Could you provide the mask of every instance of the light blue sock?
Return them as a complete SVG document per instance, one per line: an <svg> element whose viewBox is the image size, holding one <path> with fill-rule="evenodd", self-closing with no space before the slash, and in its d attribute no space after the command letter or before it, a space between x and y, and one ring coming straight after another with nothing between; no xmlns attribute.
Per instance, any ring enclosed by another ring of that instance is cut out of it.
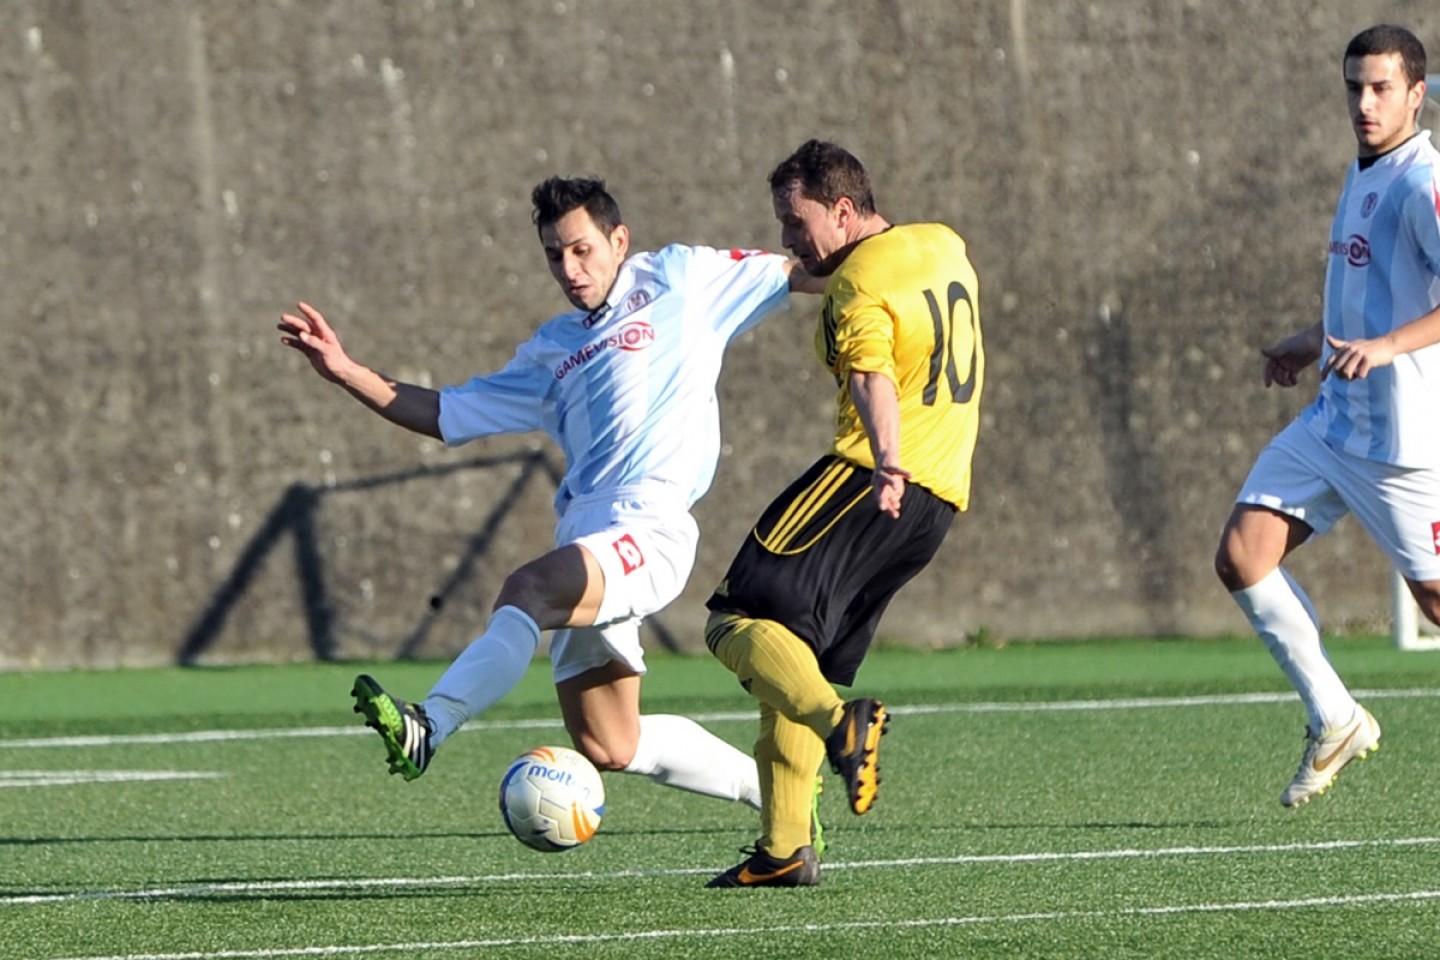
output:
<svg viewBox="0 0 1440 960"><path fill-rule="evenodd" d="M503 606L493 612L484 633L469 644L437 681L422 705L432 725L432 746L437 746L470 719L484 712L517 685L531 662L539 642L540 630L530 615L513 606Z"/></svg>

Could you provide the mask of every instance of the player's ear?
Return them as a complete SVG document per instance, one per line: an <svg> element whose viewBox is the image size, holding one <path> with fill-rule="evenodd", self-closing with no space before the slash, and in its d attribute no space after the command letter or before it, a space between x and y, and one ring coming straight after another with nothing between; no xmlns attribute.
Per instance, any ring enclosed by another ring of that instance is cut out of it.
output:
<svg viewBox="0 0 1440 960"><path fill-rule="evenodd" d="M610 241L615 252L618 258L623 259L628 250L630 238L628 227L623 223L617 225L611 233L610 237Z"/></svg>

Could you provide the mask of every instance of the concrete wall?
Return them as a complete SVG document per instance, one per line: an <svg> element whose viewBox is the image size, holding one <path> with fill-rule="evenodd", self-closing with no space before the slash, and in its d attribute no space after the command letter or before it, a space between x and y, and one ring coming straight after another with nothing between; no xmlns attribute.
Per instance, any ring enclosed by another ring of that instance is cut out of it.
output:
<svg viewBox="0 0 1440 960"><path fill-rule="evenodd" d="M1197 2L1193 0L892 0L888 2L603 0L217 2L8 0L0 29L0 419L0 515L8 531L0 571L0 667L450 654L476 632L506 570L549 546L556 451L536 438L507 438L450 451L389 426L316 377L276 340L277 314L302 297L327 310L356 356L396 376L439 386L500 365L537 322L566 306L544 268L529 220L528 189L550 173L606 175L642 248L674 241L775 246L764 174L810 135L841 140L869 164L891 220L944 219L968 238L980 275L990 368L973 511L958 522L942 555L888 616L885 633L924 644L951 644L979 631L1011 637L1213 633L1244 628L1209 568L1216 535L1253 456L1314 392L1261 390L1257 347L1316 318L1327 223L1353 143L1345 115L1338 56L1352 33L1382 18L1409 23L1440 57L1440 8L1431 3ZM654 623L656 640L694 648L707 594L756 513L827 441L832 390L810 355L811 313L803 303L734 347L721 390L728 444L715 491L697 509L705 540L689 592ZM1295 564L1332 627L1378 624L1386 612L1386 569L1376 550L1348 522Z"/></svg>

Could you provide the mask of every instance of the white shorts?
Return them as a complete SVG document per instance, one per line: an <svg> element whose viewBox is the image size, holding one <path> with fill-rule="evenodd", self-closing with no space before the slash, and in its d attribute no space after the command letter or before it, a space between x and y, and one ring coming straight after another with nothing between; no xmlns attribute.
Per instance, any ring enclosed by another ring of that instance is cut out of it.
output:
<svg viewBox="0 0 1440 960"><path fill-rule="evenodd" d="M664 608L680 594L693 567L698 543L698 526L683 504L661 503L649 498L615 498L613 494L597 500L578 499L570 504L556 531L556 546L579 544L596 559L604 574L604 592L594 626L555 630L550 645L553 678L557 684L617 659L639 674L647 672L638 631L643 618Z"/></svg>
<svg viewBox="0 0 1440 960"><path fill-rule="evenodd" d="M1408 468L1361 458L1332 449L1297 418L1263 449L1237 497L1237 503L1264 507L1303 521L1318 535L1325 533L1344 515L1351 512L1404 577L1418 581L1440 580L1440 469Z"/></svg>

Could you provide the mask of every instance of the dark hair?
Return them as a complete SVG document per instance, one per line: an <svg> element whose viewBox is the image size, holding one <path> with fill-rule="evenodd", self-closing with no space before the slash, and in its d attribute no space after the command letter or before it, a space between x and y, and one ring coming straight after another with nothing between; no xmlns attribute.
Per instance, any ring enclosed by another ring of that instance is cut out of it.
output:
<svg viewBox="0 0 1440 960"><path fill-rule="evenodd" d="M534 208L532 218L538 229L554 224L573 210L584 207L596 226L607 237L623 222L618 204L607 190L604 181L598 177L570 179L552 176L533 188L531 197Z"/></svg>
<svg viewBox="0 0 1440 960"><path fill-rule="evenodd" d="M1368 28L1357 35L1348 43L1342 62L1342 69L1345 62L1352 58L1395 53L1399 54L1402 62L1407 88L1425 79L1427 66L1425 49L1416 36L1404 27L1388 24L1381 24Z"/></svg>
<svg viewBox="0 0 1440 960"><path fill-rule="evenodd" d="M842 197L848 197L860 214L869 215L877 211L868 173L862 163L851 153L834 143L812 139L802 145L771 172L769 182L772 191L782 190L792 182L799 181L802 196L831 207Z"/></svg>

